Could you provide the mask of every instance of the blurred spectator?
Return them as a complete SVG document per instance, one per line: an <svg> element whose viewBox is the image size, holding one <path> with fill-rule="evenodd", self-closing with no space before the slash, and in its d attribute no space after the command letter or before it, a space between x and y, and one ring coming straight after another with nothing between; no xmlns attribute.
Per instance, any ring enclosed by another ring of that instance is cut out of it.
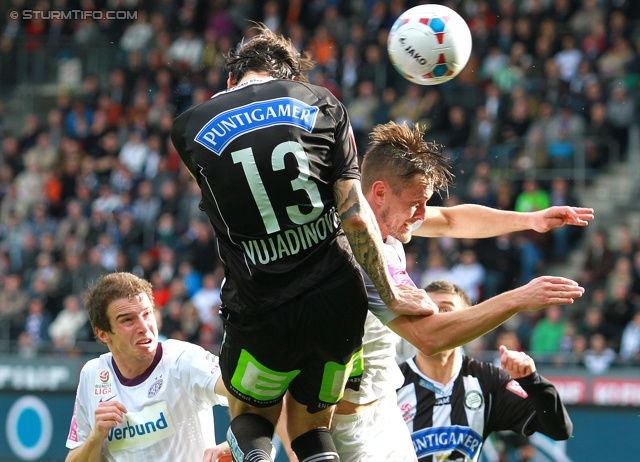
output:
<svg viewBox="0 0 640 462"><path fill-rule="evenodd" d="M202 40L196 35L194 30L187 27L182 30L179 36L171 45L169 49L169 57L175 67L185 69L190 69L194 70L198 68L200 64L204 45Z"/></svg>
<svg viewBox="0 0 640 462"><path fill-rule="evenodd" d="M630 290L633 278L631 262L628 256L620 255L615 258L614 266L607 276L605 283L605 300L610 301L616 298L616 292L621 284L623 286L627 289L627 293Z"/></svg>
<svg viewBox="0 0 640 462"><path fill-rule="evenodd" d="M216 331L222 331L222 325L218 315L218 311L221 304L220 295L220 279L215 273L205 273L202 279L202 286L192 295L191 300L198 313L199 318L202 323L209 326Z"/></svg>
<svg viewBox="0 0 640 462"><path fill-rule="evenodd" d="M587 126L587 137L585 138L586 146L585 144L587 166L591 168L597 168L606 167L611 160L617 160L613 155L619 153L611 147L614 142L617 148L619 142L614 137L614 130L607 117L607 110L605 104L601 102L596 102L590 106L589 118L589 122Z"/></svg>
<svg viewBox="0 0 640 462"><path fill-rule="evenodd" d="M607 117L613 128L613 134L619 145L621 158L626 160L628 146L629 130L636 117L636 105L635 98L628 92L624 83L616 82L611 90L610 97L606 105Z"/></svg>
<svg viewBox="0 0 640 462"><path fill-rule="evenodd" d="M587 309L584 315L584 319L580 319L580 322L577 327L577 334L583 336L588 342L594 334L604 334L604 319L602 316L602 312L598 306L592 306Z"/></svg>
<svg viewBox="0 0 640 462"><path fill-rule="evenodd" d="M446 261L442 252L437 245L432 245L428 254L426 268L419 279L420 283L419 287L424 287L434 281L443 280L447 278L449 269L446 263Z"/></svg>
<svg viewBox="0 0 640 462"><path fill-rule="evenodd" d="M559 68L560 78L566 82L571 82L576 77L577 73L578 67L582 59L583 55L576 42L576 38L572 35L567 34L562 38L561 45L561 50L555 54L554 58Z"/></svg>
<svg viewBox="0 0 640 462"><path fill-rule="evenodd" d="M49 331L49 327L52 321L51 314L45 308L45 301L39 297L32 297L28 303L26 315L22 324L22 331L28 335L28 339L29 345L33 347L37 351L50 341Z"/></svg>
<svg viewBox="0 0 640 462"><path fill-rule="evenodd" d="M56 246L60 248L70 235L82 241L84 241L88 233L90 225L88 217L85 216L83 212L81 203L76 199L69 201L66 207L66 216L61 219L57 225L57 231L55 239Z"/></svg>
<svg viewBox="0 0 640 462"><path fill-rule="evenodd" d="M569 227L563 226L551 230L551 250L550 261L564 262L568 255L569 251L573 249L574 243L578 240L580 229L577 227ZM557 176L551 181L550 200L551 206L577 206L581 205L571 191L569 182L563 177Z"/></svg>
<svg viewBox="0 0 640 462"><path fill-rule="evenodd" d="M142 9L137 11L137 15L135 21L128 25L121 37L119 44L122 49L126 52L137 51L143 51L146 47L153 35L153 30L151 25L148 20L148 16L145 10Z"/></svg>
<svg viewBox="0 0 640 462"><path fill-rule="evenodd" d="M532 231L525 231L518 233L517 239L520 252L520 276L522 283L527 283L532 279L543 263L549 238L548 234L543 234ZM519 212L528 212L542 210L550 206L550 198L548 192L541 187L535 179L526 179L523 184L522 190L516 197L514 209Z"/></svg>
<svg viewBox="0 0 640 462"><path fill-rule="evenodd" d="M560 351L561 341L565 333L566 325L561 308L557 305L553 305L544 310L544 318L537 322L532 332L530 344L530 352L536 355L536 361L548 361L556 354Z"/></svg>
<svg viewBox="0 0 640 462"><path fill-rule="evenodd" d="M365 152L368 141L369 132L373 127L373 116L380 103L379 96L376 95L373 82L369 80L364 80L357 84L356 96L349 102L346 105L351 122L359 155L363 156Z"/></svg>
<svg viewBox="0 0 640 462"><path fill-rule="evenodd" d="M626 284L622 283L613 287L613 298L605 302L603 314L603 333L608 343L614 350L618 351L620 347L621 336L624 329L633 317L634 309L629 296L629 288Z"/></svg>
<svg viewBox="0 0 640 462"><path fill-rule="evenodd" d="M584 353L583 357L584 363L589 372L595 375L601 375L607 372L616 358L616 354L614 350L606 346L606 341L603 335L599 334L594 334L589 341L589 348Z"/></svg>
<svg viewBox="0 0 640 462"><path fill-rule="evenodd" d="M620 357L625 360L630 361L636 361L640 360L640 310L636 310L632 319L626 326L622 334L620 345Z"/></svg>
<svg viewBox="0 0 640 462"><path fill-rule="evenodd" d="M478 245L477 249L479 261L485 269L484 286L484 298L486 299L513 288L519 279L520 258L518 250L515 245L511 234L506 234L497 237L478 240Z"/></svg>
<svg viewBox="0 0 640 462"><path fill-rule="evenodd" d="M22 288L22 280L19 274L8 274L4 279L4 283L0 292L0 318L3 328L0 332L3 336L9 333L9 327L17 316L25 313L29 299L28 294Z"/></svg>
<svg viewBox="0 0 640 462"><path fill-rule="evenodd" d="M91 328L87 329L88 317L86 312L82 306L79 297L75 295L69 295L64 298L63 309L58 314L49 326L48 332L53 344L54 348L59 351L68 352L74 347L77 340L90 340L90 336L87 336L87 331Z"/></svg>
<svg viewBox="0 0 640 462"><path fill-rule="evenodd" d="M598 229L591 235L590 244L586 251L585 259L582 268L582 273L580 279L581 282L592 287L604 286L606 281L606 277L613 268L614 264L614 253L609 245L608 234L602 229Z"/></svg>
<svg viewBox="0 0 640 462"><path fill-rule="evenodd" d="M600 6L598 0L584 0L571 17L569 21L569 25L574 33L578 36L583 36L593 29L596 24L600 23L603 17L605 16L604 11Z"/></svg>
<svg viewBox="0 0 640 462"><path fill-rule="evenodd" d="M584 136L586 127L586 123L583 117L572 112L568 99L562 101L561 105L558 111L547 128L546 140L548 141L548 149L551 165L555 167L564 167L569 168L574 165L574 158L576 151L576 144L580 138Z"/></svg>
<svg viewBox="0 0 640 462"><path fill-rule="evenodd" d="M153 291L154 302L156 307L159 311L163 311L164 308L171 299L171 289L168 283L162 279L161 274L157 271L152 271L149 277L150 282L152 283Z"/></svg>
<svg viewBox="0 0 640 462"><path fill-rule="evenodd" d="M421 86L414 84L408 86L404 94L399 95L399 97L390 109L389 114L392 120L399 124L405 122L410 126L420 121L420 119L426 108L423 102L423 96Z"/></svg>
<svg viewBox="0 0 640 462"><path fill-rule="evenodd" d="M458 262L452 266L447 275L447 280L462 287L468 295L473 304L478 303L481 299L485 275L485 268L478 262L476 252L470 249L461 252Z"/></svg>

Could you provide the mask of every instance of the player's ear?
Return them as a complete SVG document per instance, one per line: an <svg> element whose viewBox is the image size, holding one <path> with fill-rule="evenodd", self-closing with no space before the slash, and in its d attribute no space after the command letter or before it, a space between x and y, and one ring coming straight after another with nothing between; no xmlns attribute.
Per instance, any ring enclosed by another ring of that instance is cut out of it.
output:
<svg viewBox="0 0 640 462"><path fill-rule="evenodd" d="M385 182L381 180L377 180L379 181L374 182L371 187L371 191L363 191L366 196L371 192L370 196L377 204L381 204L384 202L385 196L387 193L387 186Z"/></svg>
<svg viewBox="0 0 640 462"><path fill-rule="evenodd" d="M227 85L227 89L229 89L235 86L236 84L236 83L231 72L228 73Z"/></svg>
<svg viewBox="0 0 640 462"><path fill-rule="evenodd" d="M104 331L98 328L95 328L94 331L96 337L102 342L106 344L110 343L110 338L108 334Z"/></svg>

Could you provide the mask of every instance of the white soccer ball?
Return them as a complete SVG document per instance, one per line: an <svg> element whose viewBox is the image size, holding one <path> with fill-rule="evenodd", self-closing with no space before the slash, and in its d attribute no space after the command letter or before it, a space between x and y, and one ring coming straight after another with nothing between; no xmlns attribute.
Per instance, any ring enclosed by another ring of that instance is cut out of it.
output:
<svg viewBox="0 0 640 462"><path fill-rule="evenodd" d="M390 60L398 72L411 82L422 85L434 85L443 83L450 80L460 73L468 61L471 53L472 41L470 29L465 21L457 12L443 5L431 4L426 4L414 7L406 11L396 20L389 33L387 47Z"/></svg>

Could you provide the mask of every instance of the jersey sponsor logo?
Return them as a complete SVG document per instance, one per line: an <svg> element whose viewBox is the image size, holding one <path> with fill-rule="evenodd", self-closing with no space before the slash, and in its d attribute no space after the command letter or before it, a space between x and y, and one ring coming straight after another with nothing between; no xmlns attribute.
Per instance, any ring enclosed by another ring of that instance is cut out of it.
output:
<svg viewBox="0 0 640 462"><path fill-rule="evenodd" d="M263 365L246 350L243 349L238 360L238 365L231 379L231 384L234 392L238 394L244 399L248 401L252 400L263 405L267 405L279 401L286 391L290 383L300 372L300 370L295 370L288 372L278 372Z"/></svg>
<svg viewBox="0 0 640 462"><path fill-rule="evenodd" d="M409 422L415 418L416 411L414 407L409 403L402 403L400 404L400 408L402 415L403 419L405 422Z"/></svg>
<svg viewBox="0 0 640 462"><path fill-rule="evenodd" d="M439 406L450 405L451 403L451 398L450 396L446 396L446 397L437 398L434 403L434 406Z"/></svg>
<svg viewBox="0 0 640 462"><path fill-rule="evenodd" d="M69 441L78 442L78 433L77 435L78 427L77 423L76 412L77 407L74 403L74 406L72 418L70 426L70 430L67 438Z"/></svg>
<svg viewBox="0 0 640 462"><path fill-rule="evenodd" d="M528 396L527 392L525 391L517 381L513 380L512 380L507 384L506 389L509 391L521 397L522 398L527 398Z"/></svg>
<svg viewBox="0 0 640 462"><path fill-rule="evenodd" d="M475 390L471 390L465 395L464 404L468 409L473 410L477 410L483 405L484 399L481 393Z"/></svg>
<svg viewBox="0 0 640 462"><path fill-rule="evenodd" d="M253 265L259 264L266 264L282 258L298 254L301 250L305 250L319 244L334 234L340 224L334 207L316 220L271 236L266 239L242 241L240 243L246 255Z"/></svg>
<svg viewBox="0 0 640 462"><path fill-rule="evenodd" d="M175 431L166 403L167 402L161 401L145 408L138 412L125 414L123 422L116 427L111 429L107 438L106 443L110 451L116 451L140 446L145 444L154 443L173 435Z"/></svg>
<svg viewBox="0 0 640 462"><path fill-rule="evenodd" d="M106 369L100 369L96 371L96 375L94 389L94 396L102 396L107 395L112 393L112 383L110 371Z"/></svg>
<svg viewBox="0 0 640 462"><path fill-rule="evenodd" d="M427 428L416 431L412 435L414 449L419 459L428 455L439 454L449 454L454 451L461 452L472 460L480 450L482 442L482 437L469 427L457 426Z"/></svg>
<svg viewBox="0 0 640 462"><path fill-rule="evenodd" d="M234 108L217 115L206 124L195 137L195 141L210 150L219 155L229 143L239 136L255 130L278 125L292 125L311 132L315 124L319 109L294 98L284 97L265 101L261 101Z"/></svg>

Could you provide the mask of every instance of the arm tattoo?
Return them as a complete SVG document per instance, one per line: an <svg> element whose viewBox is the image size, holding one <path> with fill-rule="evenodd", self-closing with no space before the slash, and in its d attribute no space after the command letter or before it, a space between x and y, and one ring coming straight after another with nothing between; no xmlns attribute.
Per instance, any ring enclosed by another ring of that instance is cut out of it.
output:
<svg viewBox="0 0 640 462"><path fill-rule="evenodd" d="M351 182L348 190L344 187L340 189L339 184L346 180L338 180L334 188L338 213L342 222L342 225L356 259L367 274L379 292L381 298L388 306L392 300L392 288L387 271L380 231L374 216L359 189L357 182Z"/></svg>

